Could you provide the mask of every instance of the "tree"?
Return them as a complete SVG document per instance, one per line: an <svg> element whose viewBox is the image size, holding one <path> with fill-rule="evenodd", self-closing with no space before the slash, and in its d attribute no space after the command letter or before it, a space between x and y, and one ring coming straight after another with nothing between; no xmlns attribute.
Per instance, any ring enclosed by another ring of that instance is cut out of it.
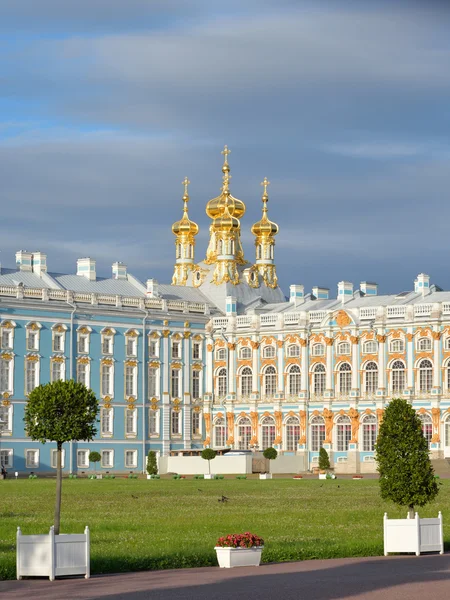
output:
<svg viewBox="0 0 450 600"><path fill-rule="evenodd" d="M278 455L278 453L276 449L272 447L267 447L263 452L263 456L270 461L276 459Z"/></svg>
<svg viewBox="0 0 450 600"><path fill-rule="evenodd" d="M101 456L99 452L95 451L91 451L89 454L89 460L90 464L92 461L94 464L94 468L96 471L96 464L101 461Z"/></svg>
<svg viewBox="0 0 450 600"><path fill-rule="evenodd" d="M147 473L150 475L156 475L158 472L157 461L156 456L156 452L152 450L148 450L147 461Z"/></svg>
<svg viewBox="0 0 450 600"><path fill-rule="evenodd" d="M410 518L414 518L414 505L423 506L435 498L439 490L429 456L428 444L422 432L422 424L415 411L405 399L393 399L386 408L375 448L378 467L381 497L386 500L390 500L400 506L408 506Z"/></svg>
<svg viewBox="0 0 450 600"><path fill-rule="evenodd" d="M25 409L24 420L27 433L33 441L38 441L44 444L49 440L57 443L57 462L56 495L54 522L54 531L58 536L60 528L61 493L62 482L61 453L63 442L84 440L91 441L97 432L96 425L99 410L98 401L94 393L83 385L72 380L66 381L59 380L54 382L38 386L31 392Z"/></svg>
<svg viewBox="0 0 450 600"><path fill-rule="evenodd" d="M325 448L321 447L319 453L319 468L321 471L325 471L331 468L330 463L329 457L328 453Z"/></svg>
<svg viewBox="0 0 450 600"><path fill-rule="evenodd" d="M206 448L202 450L201 456L203 459L208 461L208 472L210 475L210 461L216 458L216 451L210 448Z"/></svg>

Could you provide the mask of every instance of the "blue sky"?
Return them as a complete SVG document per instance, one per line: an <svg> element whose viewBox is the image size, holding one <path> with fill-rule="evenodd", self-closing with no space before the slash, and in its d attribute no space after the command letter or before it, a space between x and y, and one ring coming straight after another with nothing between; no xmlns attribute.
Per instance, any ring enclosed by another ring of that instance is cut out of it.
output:
<svg viewBox="0 0 450 600"><path fill-rule="evenodd" d="M204 258L209 222L203 207L218 193L221 181L221 150L226 142L231 149L232 192L248 205L242 224L244 250L249 261L255 260L250 226L259 218L262 177L270 178L270 216L281 226L275 253L280 282L286 293L290 283L329 286L335 295L337 281L378 281L382 293L411 289L414 278L421 270L430 274L433 282L450 289L448 224L450 220L450 9L445 2L234 0L224 3L213 0L80 0L76 2L13 0L0 3L0 201L2 228L0 260L5 267L13 266L16 249L47 251L50 271L74 272L77 257L89 255L97 259L98 274L109 276L112 262L122 259L136 276L170 282L174 255L171 225L181 214L182 179L190 178L190 215L200 226L195 259Z"/></svg>

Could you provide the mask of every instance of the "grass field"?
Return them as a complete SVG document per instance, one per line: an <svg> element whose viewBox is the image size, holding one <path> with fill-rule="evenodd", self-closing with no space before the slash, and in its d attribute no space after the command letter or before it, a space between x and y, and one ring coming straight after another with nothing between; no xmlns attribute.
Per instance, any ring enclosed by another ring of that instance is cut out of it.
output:
<svg viewBox="0 0 450 600"><path fill-rule="evenodd" d="M390 517L406 516L406 511L380 501L377 480L307 480L277 479L264 481L226 479L217 481L191 480L92 480L79 479L63 481L61 533L82 532L85 525L89 525L91 532L91 573L97 573L217 565L213 547L218 537L228 533L253 532L265 538L263 562L340 557L382 555L382 517L386 510ZM15 578L15 536L17 525L21 526L23 534L47 533L53 519L55 481L47 479L0 481L0 579ZM445 548L450 549L450 480L443 480L438 500L419 511L421 516L436 516L439 509L443 512ZM217 502L222 493L230 499L227 503Z"/></svg>

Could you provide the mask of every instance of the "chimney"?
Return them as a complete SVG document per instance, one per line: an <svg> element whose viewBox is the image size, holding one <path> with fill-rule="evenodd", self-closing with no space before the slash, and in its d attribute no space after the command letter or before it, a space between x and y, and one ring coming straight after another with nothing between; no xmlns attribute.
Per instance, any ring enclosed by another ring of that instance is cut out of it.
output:
<svg viewBox="0 0 450 600"><path fill-rule="evenodd" d="M32 271L32 262L33 254L25 250L21 250L16 253L16 264L20 271Z"/></svg>
<svg viewBox="0 0 450 600"><path fill-rule="evenodd" d="M33 272L40 276L43 273L47 273L47 255L43 253L38 251L33 253L32 258L32 266Z"/></svg>
<svg viewBox="0 0 450 600"><path fill-rule="evenodd" d="M419 274L414 282L414 290L416 293L420 293L424 296L430 293L430 276L426 274L422 273Z"/></svg>
<svg viewBox="0 0 450 600"><path fill-rule="evenodd" d="M312 289L312 294L314 298L320 300L325 299L329 299L329 288L314 286Z"/></svg>
<svg viewBox="0 0 450 600"><path fill-rule="evenodd" d="M295 285L290 285L290 302L295 304L296 305L300 304L304 302L304 286L302 285L297 285L293 284Z"/></svg>
<svg viewBox="0 0 450 600"><path fill-rule="evenodd" d="M353 283L345 281L342 281L338 283L338 299L339 299L344 303L352 299L353 297Z"/></svg>
<svg viewBox="0 0 450 600"><path fill-rule="evenodd" d="M86 258L81 258L77 260L77 275L82 276L86 278L91 281L96 281L96 261L88 257Z"/></svg>
<svg viewBox="0 0 450 600"><path fill-rule="evenodd" d="M159 284L157 280L155 279L148 279L147 282L147 296L150 297L156 298L160 297L159 288Z"/></svg>
<svg viewBox="0 0 450 600"><path fill-rule="evenodd" d="M365 282L360 282L360 291L366 296L376 296L377 294L378 285L376 283L363 281Z"/></svg>
<svg viewBox="0 0 450 600"><path fill-rule="evenodd" d="M226 300L226 315L229 316L236 316L237 312L237 302L236 297L231 296L227 296L225 300Z"/></svg>
<svg viewBox="0 0 450 600"><path fill-rule="evenodd" d="M112 275L113 279L127 279L127 267L124 263L120 262L114 262L112 265Z"/></svg>

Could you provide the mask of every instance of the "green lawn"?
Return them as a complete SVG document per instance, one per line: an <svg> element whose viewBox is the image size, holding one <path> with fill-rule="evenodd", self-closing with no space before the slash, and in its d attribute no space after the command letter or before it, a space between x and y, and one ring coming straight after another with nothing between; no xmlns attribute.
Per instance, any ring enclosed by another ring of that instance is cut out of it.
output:
<svg viewBox="0 0 450 600"><path fill-rule="evenodd" d="M215 565L214 541L223 534L250 531L265 538L263 562L382 554L382 517L386 510L390 517L406 516L406 509L401 510L380 500L377 480L307 480L277 479L265 481L228 479L215 481L193 480L91 480L63 480L61 533L82 532L86 524L91 530L91 573ZM47 479L0 481L0 579L15 577L15 532L19 524L24 534L46 533L53 520L55 481ZM443 512L446 547L450 549L450 480L443 480L438 500L419 511L421 516L436 516L439 509ZM223 494L231 499L226 503L217 502Z"/></svg>

